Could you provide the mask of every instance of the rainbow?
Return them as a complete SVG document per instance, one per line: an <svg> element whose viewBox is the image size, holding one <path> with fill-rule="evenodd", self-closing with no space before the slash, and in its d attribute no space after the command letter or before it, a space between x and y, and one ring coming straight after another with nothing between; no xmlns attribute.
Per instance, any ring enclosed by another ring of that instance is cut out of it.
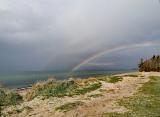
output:
<svg viewBox="0 0 160 117"><path fill-rule="evenodd" d="M107 49L101 52L97 53L90 57L84 60L80 63L77 65L73 67L72 71L76 71L77 70L84 65L97 58L100 57L105 54L110 54L108 53L114 52L125 49L137 48L142 47L147 47L155 45L160 45L160 42L156 41L149 41L147 42L136 44L123 45L113 48Z"/></svg>

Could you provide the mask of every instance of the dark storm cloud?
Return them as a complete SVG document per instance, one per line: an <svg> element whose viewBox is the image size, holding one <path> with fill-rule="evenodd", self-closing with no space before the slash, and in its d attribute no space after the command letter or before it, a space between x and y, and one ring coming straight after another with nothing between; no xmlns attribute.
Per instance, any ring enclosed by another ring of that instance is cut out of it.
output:
<svg viewBox="0 0 160 117"><path fill-rule="evenodd" d="M85 59L105 49L115 47L122 45L141 43L148 41L156 40L160 40L160 5L158 0L86 0L66 0L21 0L22 1L14 0L0 0L0 70L31 70L52 69L57 70L66 69L70 69ZM151 52L145 52L146 55L150 55L153 51Z"/></svg>

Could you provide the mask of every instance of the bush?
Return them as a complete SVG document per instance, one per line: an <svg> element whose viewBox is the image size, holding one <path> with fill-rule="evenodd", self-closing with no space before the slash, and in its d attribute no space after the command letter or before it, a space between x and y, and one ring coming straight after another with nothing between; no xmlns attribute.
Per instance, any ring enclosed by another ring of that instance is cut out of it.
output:
<svg viewBox="0 0 160 117"><path fill-rule="evenodd" d="M23 101L23 97L18 94L18 93L10 91L7 91L5 94L5 91L1 89L0 90L0 116L2 116L2 113L3 107L12 105L16 105L22 102Z"/></svg>
<svg viewBox="0 0 160 117"><path fill-rule="evenodd" d="M23 97L19 95L20 94L13 92L11 92L7 94L5 98L4 103L5 106L12 105L16 105L23 101Z"/></svg>
<svg viewBox="0 0 160 117"><path fill-rule="evenodd" d="M63 82L56 85L58 86L53 87L49 87L39 92L40 95L50 97L50 96L59 97L70 95L72 95L72 89L73 91L76 87L77 89L77 86L75 82L73 81L65 81Z"/></svg>
<svg viewBox="0 0 160 117"><path fill-rule="evenodd" d="M37 96L39 95L40 91L42 91L46 89L50 89L54 88L57 84L57 82L53 79L49 79L49 80L42 82L37 82L36 84L32 85L32 89L31 87L30 92L29 90L25 96L26 100L29 101L33 99Z"/></svg>

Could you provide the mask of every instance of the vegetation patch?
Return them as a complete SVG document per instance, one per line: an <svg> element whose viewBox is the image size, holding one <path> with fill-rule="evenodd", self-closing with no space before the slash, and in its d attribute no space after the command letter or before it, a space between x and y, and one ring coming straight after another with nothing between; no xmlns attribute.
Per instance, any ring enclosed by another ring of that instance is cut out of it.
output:
<svg viewBox="0 0 160 117"><path fill-rule="evenodd" d="M113 76L109 77L109 78L108 82L111 83L115 83L123 80L124 79L120 76Z"/></svg>
<svg viewBox="0 0 160 117"><path fill-rule="evenodd" d="M34 110L32 109L34 108L28 107L30 106L26 106L22 109L24 110L28 113Z"/></svg>
<svg viewBox="0 0 160 117"><path fill-rule="evenodd" d="M7 106L11 105L15 105L19 104L23 101L23 97L17 93L15 92L11 92L7 94L6 93L6 97L5 95L3 102L3 105Z"/></svg>
<svg viewBox="0 0 160 117"><path fill-rule="evenodd" d="M66 112L76 108L79 106L82 106L84 103L80 101L78 101L71 103L67 103L63 105L56 108L55 110L60 110L58 111Z"/></svg>
<svg viewBox="0 0 160 117"><path fill-rule="evenodd" d="M74 93L77 95L84 94L88 92L93 91L101 87L101 83L99 82L97 83L89 84L89 85L77 88L78 89L75 89Z"/></svg>
<svg viewBox="0 0 160 117"><path fill-rule="evenodd" d="M57 87L55 86L59 83L57 82L53 79L49 79L49 80L41 82L37 82L36 84L32 85L32 89L31 87L30 92L29 90L25 96L25 98L28 102L29 101L33 99L39 95L42 90L43 92L43 90L52 88Z"/></svg>
<svg viewBox="0 0 160 117"><path fill-rule="evenodd" d="M23 112L24 110L28 113L33 110L31 107L28 106L17 108L15 105L14 108L6 113L10 116L14 114L17 114Z"/></svg>
<svg viewBox="0 0 160 117"><path fill-rule="evenodd" d="M104 95L100 94L95 94L87 96L90 97L94 97L92 98L102 97Z"/></svg>
<svg viewBox="0 0 160 117"><path fill-rule="evenodd" d="M22 112L24 110L22 109L14 109L12 110L7 112L10 117L12 114L17 114Z"/></svg>
<svg viewBox="0 0 160 117"><path fill-rule="evenodd" d="M6 91L2 89L0 89L0 116L2 116L2 111L4 107L14 105L14 106L21 103L22 101L23 103L23 97L18 94L18 93L11 91Z"/></svg>
<svg viewBox="0 0 160 117"><path fill-rule="evenodd" d="M116 83L123 80L123 77L119 76L107 76L105 77L99 77L98 80L103 81L110 83Z"/></svg>
<svg viewBox="0 0 160 117"><path fill-rule="evenodd" d="M26 98L27 100L31 100L36 97L39 96L43 96L48 98L49 97L57 97L70 96L84 94L91 91L95 90L101 87L101 83L99 81L95 81L91 83L87 82L86 81L84 85L80 84L75 80L69 80L65 81L57 82L50 80L51 81L48 81L40 83L33 85L32 89L26 94Z"/></svg>
<svg viewBox="0 0 160 117"><path fill-rule="evenodd" d="M5 92L1 90L0 93L0 104L1 106L5 106L16 105L22 102L23 101L23 97L17 93L15 92L9 92L5 93Z"/></svg>
<svg viewBox="0 0 160 117"><path fill-rule="evenodd" d="M138 93L137 93L133 96L132 97L123 99L118 102L119 105L122 106L123 106L130 110L131 111L122 114L114 113L110 113L104 114L104 117L158 117L160 114L160 77L156 76L151 76L149 82L145 83Z"/></svg>
<svg viewBox="0 0 160 117"><path fill-rule="evenodd" d="M59 84L58 84L54 87L49 87L43 90L39 91L39 94L43 96L49 97L53 96L54 97L59 97L68 96L72 96L74 94L73 91L73 90L77 88L77 86L75 82L73 81L65 81L67 82L63 82Z"/></svg>
<svg viewBox="0 0 160 117"><path fill-rule="evenodd" d="M115 91L115 89L101 89L98 91L105 93L114 93Z"/></svg>
<svg viewBox="0 0 160 117"><path fill-rule="evenodd" d="M137 72L138 73L130 73L126 75L123 76L127 77L143 77L145 76L141 73Z"/></svg>
<svg viewBox="0 0 160 117"><path fill-rule="evenodd" d="M129 74L124 76L128 77L138 77L140 75L136 74Z"/></svg>

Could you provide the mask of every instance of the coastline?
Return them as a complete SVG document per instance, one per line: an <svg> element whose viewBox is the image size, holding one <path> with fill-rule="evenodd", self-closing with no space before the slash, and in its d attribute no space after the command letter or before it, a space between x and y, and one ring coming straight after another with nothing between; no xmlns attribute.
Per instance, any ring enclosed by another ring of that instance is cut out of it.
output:
<svg viewBox="0 0 160 117"><path fill-rule="evenodd" d="M151 76L160 76L160 72L132 72L128 73L124 73L113 75L111 77L117 79L110 82L111 79L107 80L109 76L101 76L94 78L95 77L90 77L86 79L76 79L79 81L75 81L81 84L79 84L82 88L84 84L85 83L89 84L93 84L100 81L101 85L101 86L82 94L75 95L71 96L53 97L44 98L43 96L38 96L34 98L29 101L25 100L22 104L16 106L16 109L21 110L22 112L10 114L9 117L23 117L21 116L30 117L37 117L41 116L48 117L72 117L70 116L77 117L81 117L85 116L90 117L94 116L95 117L100 117L107 113L117 113L121 114L128 112L129 110L123 106L120 106L116 104L118 100L119 100L133 96L144 84L150 81L149 78ZM35 85L34 88L23 89L18 91L22 96L24 96L30 91L35 90ZM10 112L15 111L13 107L12 106L7 108L2 112L6 113ZM27 109L26 111L26 108L30 108L29 110ZM40 83L44 84L43 82Z"/></svg>
<svg viewBox="0 0 160 117"><path fill-rule="evenodd" d="M63 71L59 72L53 71L45 71L33 72L35 71L29 72L14 72L2 74L0 74L0 82L2 82L6 87L11 89L22 88L30 87L33 84L37 82L47 80L49 78L54 78L58 80L65 80L71 77L80 78L84 79L82 78L94 77L106 75L112 75L127 72L133 71L134 72L136 70L108 70L99 70L97 71L92 70L88 71L76 71L71 74L70 71Z"/></svg>
<svg viewBox="0 0 160 117"><path fill-rule="evenodd" d="M123 76L128 74L132 74L139 73L138 71L133 71L131 72L117 73L103 74L98 75L94 76L89 76L73 78L73 79L77 80L75 79L83 79L81 80L86 79L93 77L97 78L96 77L110 76ZM13 89L18 92L24 92L32 88L32 87L35 83L31 84L28 84L30 85L25 87L13 88ZM70 78L62 80L59 81L69 80ZM36 81L36 83L38 82L42 82L40 81ZM48 80L47 78L46 80ZM57 80L56 78L55 80Z"/></svg>

